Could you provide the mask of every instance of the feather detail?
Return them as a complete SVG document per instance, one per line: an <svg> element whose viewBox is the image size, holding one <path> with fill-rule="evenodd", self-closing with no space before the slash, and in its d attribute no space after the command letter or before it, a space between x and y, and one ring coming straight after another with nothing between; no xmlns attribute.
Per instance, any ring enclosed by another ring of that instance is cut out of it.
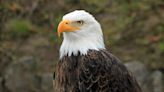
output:
<svg viewBox="0 0 164 92"><path fill-rule="evenodd" d="M56 70L56 74L54 82L55 84L54 83L55 92L141 92L141 90L138 84L135 79L132 75L133 74L129 73L125 66L114 56L110 53L105 50L95 51L97 50L89 50L87 55L80 55L80 54L76 56L72 55L73 56L66 56L61 59L60 62L58 62Z"/></svg>

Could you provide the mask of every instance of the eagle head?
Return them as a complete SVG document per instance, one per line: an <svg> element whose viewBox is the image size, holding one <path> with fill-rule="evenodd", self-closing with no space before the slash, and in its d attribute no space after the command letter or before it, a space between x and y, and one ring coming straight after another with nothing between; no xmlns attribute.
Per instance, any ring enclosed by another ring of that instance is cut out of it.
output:
<svg viewBox="0 0 164 92"><path fill-rule="evenodd" d="M103 36L102 30L100 25L96 19L89 13L83 10L76 10L74 11L69 13L63 16L62 21L59 23L57 31L58 33L59 38L62 32L63 34L63 41L60 50L60 57L67 56L75 55L76 56L80 52L81 55L83 55L87 54L87 51L91 49L92 50L96 50L105 49L104 45Z"/></svg>

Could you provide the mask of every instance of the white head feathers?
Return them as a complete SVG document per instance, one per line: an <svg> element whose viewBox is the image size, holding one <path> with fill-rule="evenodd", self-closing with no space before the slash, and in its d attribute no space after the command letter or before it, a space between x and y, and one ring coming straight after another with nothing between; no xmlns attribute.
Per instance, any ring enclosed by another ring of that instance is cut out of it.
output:
<svg viewBox="0 0 164 92"><path fill-rule="evenodd" d="M82 20L84 22L80 27L80 29L72 32L63 32L63 37L64 37L60 50L60 58L67 55L69 56L73 55L77 55L79 51L81 55L83 55L87 54L87 51L91 49L92 50L96 50L105 49L104 45L103 36L100 24L98 23L92 15L87 12L83 10L77 10L63 16L63 20L70 20L72 22Z"/></svg>

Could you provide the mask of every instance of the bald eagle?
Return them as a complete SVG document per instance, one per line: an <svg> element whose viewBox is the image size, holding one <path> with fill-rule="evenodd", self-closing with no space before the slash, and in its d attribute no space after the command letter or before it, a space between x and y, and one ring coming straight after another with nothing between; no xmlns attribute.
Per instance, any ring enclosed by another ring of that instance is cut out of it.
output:
<svg viewBox="0 0 164 92"><path fill-rule="evenodd" d="M63 41L60 48L60 56L59 61L57 64L55 73L54 86L55 92L141 92L141 90L136 80L130 72L128 72L127 68L113 55L107 51L104 45L103 36L102 30L100 25L93 16L89 13L83 10L76 10L63 16L63 20L59 23L58 28L58 36L60 36L62 32L63 34Z"/></svg>

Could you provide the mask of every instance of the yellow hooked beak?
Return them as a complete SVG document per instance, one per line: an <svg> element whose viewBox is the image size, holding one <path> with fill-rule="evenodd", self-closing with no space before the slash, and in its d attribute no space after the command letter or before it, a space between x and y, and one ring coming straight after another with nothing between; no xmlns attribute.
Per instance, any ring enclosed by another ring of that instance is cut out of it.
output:
<svg viewBox="0 0 164 92"><path fill-rule="evenodd" d="M59 23L58 28L58 35L60 38L60 34L63 32L72 32L76 30L80 30L79 29L78 27L71 26L71 21L67 20L63 20Z"/></svg>

